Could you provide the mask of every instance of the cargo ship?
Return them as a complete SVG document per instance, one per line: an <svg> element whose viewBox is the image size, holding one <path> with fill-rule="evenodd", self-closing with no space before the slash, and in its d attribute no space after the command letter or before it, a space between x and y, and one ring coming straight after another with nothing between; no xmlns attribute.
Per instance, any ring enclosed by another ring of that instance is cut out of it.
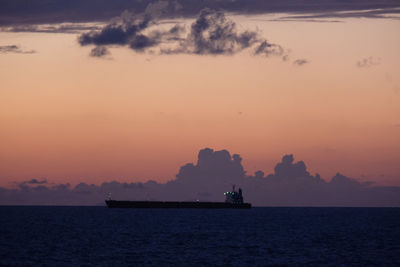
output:
<svg viewBox="0 0 400 267"><path fill-rule="evenodd" d="M105 201L108 208L173 208L210 209L249 209L252 207L250 203L244 203L243 198L242 190L235 191L235 187L234 185L232 191L226 192L224 193L225 197L225 202L207 202L195 201L191 202L187 201L186 202L172 201L140 201L118 200L114 200L110 198Z"/></svg>

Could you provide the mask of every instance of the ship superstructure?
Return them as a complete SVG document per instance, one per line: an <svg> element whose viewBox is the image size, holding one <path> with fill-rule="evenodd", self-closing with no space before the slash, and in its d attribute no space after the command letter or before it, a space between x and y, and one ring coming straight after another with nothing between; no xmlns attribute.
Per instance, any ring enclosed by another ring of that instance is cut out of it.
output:
<svg viewBox="0 0 400 267"><path fill-rule="evenodd" d="M235 185L233 185L233 187L232 191L228 192L225 192L224 194L226 197L225 201L226 203L239 204L243 204L243 199L242 190L240 187L238 191L235 191Z"/></svg>

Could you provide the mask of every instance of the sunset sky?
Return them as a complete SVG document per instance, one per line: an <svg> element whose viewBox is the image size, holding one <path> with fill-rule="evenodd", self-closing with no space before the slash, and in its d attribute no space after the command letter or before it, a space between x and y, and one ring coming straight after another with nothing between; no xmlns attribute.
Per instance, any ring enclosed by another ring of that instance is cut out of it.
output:
<svg viewBox="0 0 400 267"><path fill-rule="evenodd" d="M81 45L78 41L79 36L90 31L89 26L104 27L109 20L78 22L80 29L72 32L31 30L17 31L4 24L0 35L0 186L11 187L13 182L43 177L52 182L76 184L82 182L98 184L114 180L130 182L153 180L165 182L174 178L180 166L196 160L198 151L203 148L224 149L242 155L244 167L248 174L261 170L268 174L284 154L291 153L299 160L303 160L311 173L319 173L327 181L338 172L362 181L374 181L381 185L400 185L400 17L397 11L386 17L307 17L283 19L294 14L280 13L246 14L224 12L226 19L235 22L237 32L252 31L272 44L283 48L284 52L266 56L254 54L254 46L229 54L215 54L183 52L163 54L158 46L137 52L125 45L107 44L107 54L95 57L89 55L94 45ZM161 18L148 29L168 29L176 24L185 25L186 35L197 17L179 17L165 19ZM33 24L41 27L60 26L55 24Z"/></svg>

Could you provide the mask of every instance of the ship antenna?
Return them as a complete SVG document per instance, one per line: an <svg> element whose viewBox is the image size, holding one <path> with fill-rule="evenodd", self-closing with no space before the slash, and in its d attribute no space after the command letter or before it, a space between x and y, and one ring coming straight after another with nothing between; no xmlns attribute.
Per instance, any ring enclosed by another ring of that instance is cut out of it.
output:
<svg viewBox="0 0 400 267"><path fill-rule="evenodd" d="M233 184L233 190L231 191L235 192L235 184Z"/></svg>

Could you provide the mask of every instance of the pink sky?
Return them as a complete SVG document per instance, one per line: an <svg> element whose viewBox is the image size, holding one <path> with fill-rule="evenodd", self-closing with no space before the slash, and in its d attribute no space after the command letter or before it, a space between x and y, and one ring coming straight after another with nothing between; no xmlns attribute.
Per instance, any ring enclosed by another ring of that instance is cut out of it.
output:
<svg viewBox="0 0 400 267"><path fill-rule="evenodd" d="M305 161L312 173L319 172L327 181L337 172L362 180L371 180L381 184L400 185L400 48L399 20L347 19L340 23L293 22L274 22L258 20L265 17L232 17L242 29L259 29L265 38L290 50L290 61L283 61L278 57L254 57L245 51L233 56L210 56L138 54L126 48L110 48L112 59L100 59L87 57L92 47L79 47L76 34L32 33L0 33L0 45L17 44L27 50L36 50L35 54L0 53L0 186L9 186L12 182L44 177L53 182L96 183L113 180L134 182L151 179L163 182L172 179L184 163L196 161L197 153L202 148L226 149L242 156L245 169L250 173L260 169L269 174L284 153L293 153L297 160ZM366 67L357 67L357 62L370 58L376 63ZM291 62L297 59L307 59L309 63L298 67Z"/></svg>

